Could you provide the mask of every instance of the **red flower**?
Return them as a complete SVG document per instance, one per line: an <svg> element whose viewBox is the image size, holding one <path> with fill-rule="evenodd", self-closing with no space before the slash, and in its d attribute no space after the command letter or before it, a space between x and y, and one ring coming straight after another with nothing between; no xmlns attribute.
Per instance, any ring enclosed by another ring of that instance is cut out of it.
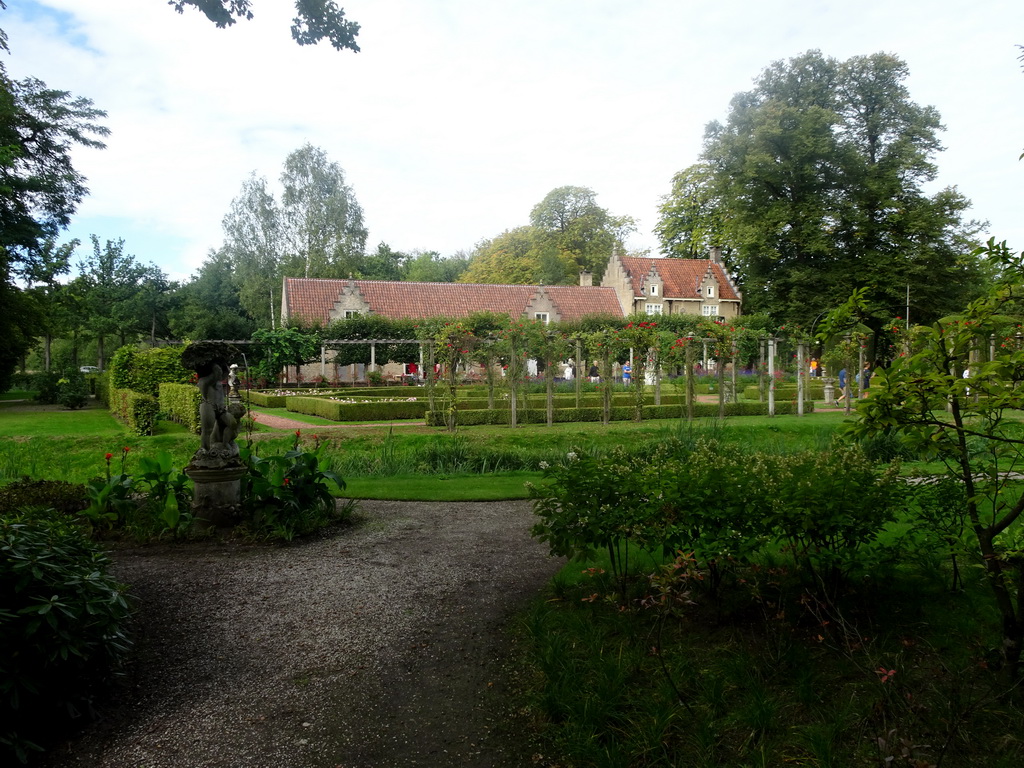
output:
<svg viewBox="0 0 1024 768"><path fill-rule="evenodd" d="M295 435L297 438L301 436L301 431L300 429L296 429L295 431Z"/></svg>
<svg viewBox="0 0 1024 768"><path fill-rule="evenodd" d="M130 447L126 446L122 448L123 452L123 453L127 454L130 450Z"/></svg>
<svg viewBox="0 0 1024 768"><path fill-rule="evenodd" d="M286 485L290 484L290 479L286 477L284 479L283 477L282 485Z"/></svg>
<svg viewBox="0 0 1024 768"><path fill-rule="evenodd" d="M111 453L106 453L105 456L105 460L109 463L114 455Z"/></svg>

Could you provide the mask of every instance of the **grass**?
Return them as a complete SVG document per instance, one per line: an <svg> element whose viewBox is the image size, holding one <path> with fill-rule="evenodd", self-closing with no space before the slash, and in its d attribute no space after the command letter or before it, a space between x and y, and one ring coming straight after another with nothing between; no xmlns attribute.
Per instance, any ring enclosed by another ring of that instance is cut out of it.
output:
<svg viewBox="0 0 1024 768"><path fill-rule="evenodd" d="M714 595L699 581L678 582L674 608L643 598L654 589L640 578L625 609L614 598L606 560L568 564L521 618L518 628L523 695L549 753L562 756L565 765L602 767L802 765L807 766L1017 766L1024 760L1020 697L999 688L990 667L997 639L983 584L975 580L964 592L949 592L940 567L891 569L857 585L831 604L816 600L813 589L785 573L739 569L731 591Z"/></svg>
<svg viewBox="0 0 1024 768"><path fill-rule="evenodd" d="M539 481L540 473L509 472L477 476L464 474L438 475L403 475L380 478L357 477L346 480L347 487L343 493L346 498L424 501L493 501L529 498L526 483Z"/></svg>

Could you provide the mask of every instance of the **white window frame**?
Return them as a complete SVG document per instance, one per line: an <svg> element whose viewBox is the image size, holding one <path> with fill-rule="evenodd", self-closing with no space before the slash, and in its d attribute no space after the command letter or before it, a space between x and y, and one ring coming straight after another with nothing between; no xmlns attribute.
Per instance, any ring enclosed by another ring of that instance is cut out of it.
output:
<svg viewBox="0 0 1024 768"><path fill-rule="evenodd" d="M703 304L702 307L702 316L709 317L719 317L719 309L718 305Z"/></svg>
<svg viewBox="0 0 1024 768"><path fill-rule="evenodd" d="M655 297L659 295L659 285L655 283L650 285L650 296Z"/></svg>
<svg viewBox="0 0 1024 768"><path fill-rule="evenodd" d="M534 320L542 320L546 324L550 324L550 318L548 312L534 312Z"/></svg>
<svg viewBox="0 0 1024 768"><path fill-rule="evenodd" d="M646 314L650 316L658 316L662 315L663 311L663 305L659 303L658 304L648 303L645 306Z"/></svg>
<svg viewBox="0 0 1024 768"><path fill-rule="evenodd" d="M360 314L359 310L346 309L344 312L344 318L346 319L359 316Z"/></svg>
<svg viewBox="0 0 1024 768"><path fill-rule="evenodd" d="M707 297L712 298L715 296L714 286L713 285L709 285L708 284L706 293Z"/></svg>

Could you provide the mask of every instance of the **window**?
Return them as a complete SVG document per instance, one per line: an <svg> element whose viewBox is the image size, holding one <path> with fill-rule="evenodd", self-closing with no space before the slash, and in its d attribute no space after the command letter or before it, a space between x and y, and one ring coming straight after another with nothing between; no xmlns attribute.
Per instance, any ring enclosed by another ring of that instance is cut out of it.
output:
<svg viewBox="0 0 1024 768"><path fill-rule="evenodd" d="M344 310L344 316L346 319L349 318L356 317L360 314L358 310Z"/></svg>
<svg viewBox="0 0 1024 768"><path fill-rule="evenodd" d="M658 284L650 284L650 295L654 297L659 296L659 288Z"/></svg>
<svg viewBox="0 0 1024 768"><path fill-rule="evenodd" d="M719 316L718 305L712 305L706 304L702 306L702 315L708 317L715 317Z"/></svg>
<svg viewBox="0 0 1024 768"><path fill-rule="evenodd" d="M549 318L549 313L545 312L534 312L534 319L542 321L546 324L550 323Z"/></svg>
<svg viewBox="0 0 1024 768"><path fill-rule="evenodd" d="M709 297L714 297L715 294L713 285L708 285L706 288L706 296Z"/></svg>
<svg viewBox="0 0 1024 768"><path fill-rule="evenodd" d="M657 304L647 303L645 308L647 315L662 315L662 304Z"/></svg>

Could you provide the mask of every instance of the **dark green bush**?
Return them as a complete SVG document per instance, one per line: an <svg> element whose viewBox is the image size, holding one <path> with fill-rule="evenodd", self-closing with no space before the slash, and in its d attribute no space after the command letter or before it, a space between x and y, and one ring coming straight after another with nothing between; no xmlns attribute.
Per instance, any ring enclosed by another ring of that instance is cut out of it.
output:
<svg viewBox="0 0 1024 768"><path fill-rule="evenodd" d="M38 480L25 477L17 481L0 486L0 515L10 516L19 510L36 510L51 509L63 516L71 517L86 507L86 491L83 485L54 480Z"/></svg>
<svg viewBox="0 0 1024 768"><path fill-rule="evenodd" d="M125 628L130 612L123 587L106 574L109 558L67 520L13 516L0 519L0 657L0 753L24 761L26 753L70 716L83 712L130 648Z"/></svg>

